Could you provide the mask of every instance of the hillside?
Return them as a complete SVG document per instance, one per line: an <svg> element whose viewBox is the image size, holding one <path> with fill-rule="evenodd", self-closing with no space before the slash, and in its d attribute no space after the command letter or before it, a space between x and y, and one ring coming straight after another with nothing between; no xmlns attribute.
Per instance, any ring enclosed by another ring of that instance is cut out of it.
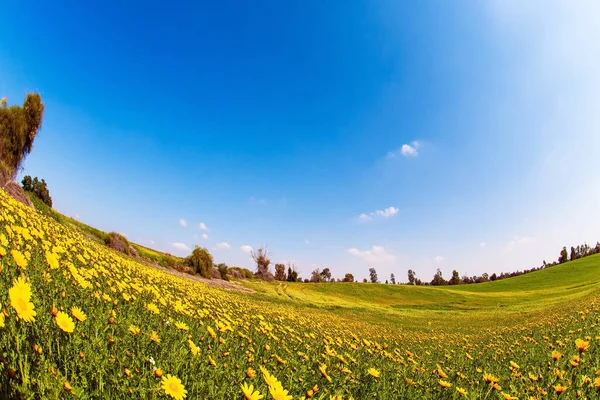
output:
<svg viewBox="0 0 600 400"><path fill-rule="evenodd" d="M257 294L226 291L167 273L107 248L76 225L29 209L0 191L0 378L0 398L83 398L230 399L235 398L288 400L310 398L321 399L524 398L594 398L599 392L600 347L598 277L600 257L594 256L519 277L484 284L447 287L414 287L355 283L319 284L273 284L246 282Z"/></svg>

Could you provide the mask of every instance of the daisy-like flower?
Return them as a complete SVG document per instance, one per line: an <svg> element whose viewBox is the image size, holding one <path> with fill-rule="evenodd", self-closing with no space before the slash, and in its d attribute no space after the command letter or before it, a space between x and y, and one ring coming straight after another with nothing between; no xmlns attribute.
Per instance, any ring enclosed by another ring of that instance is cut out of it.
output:
<svg viewBox="0 0 600 400"><path fill-rule="evenodd" d="M24 254L17 250L11 250L11 254L15 262L20 268L25 269L26 269L28 264Z"/></svg>
<svg viewBox="0 0 600 400"><path fill-rule="evenodd" d="M4 314L0 309L0 328L4 328L5 326L5 318Z"/></svg>
<svg viewBox="0 0 600 400"><path fill-rule="evenodd" d="M159 310L157 306L153 303L149 303L146 307L149 311L156 315L159 314Z"/></svg>
<svg viewBox="0 0 600 400"><path fill-rule="evenodd" d="M187 397L187 392L184 387L180 379L174 376L168 374L162 377L161 383L161 387L166 394L177 400L181 400Z"/></svg>
<svg viewBox="0 0 600 400"><path fill-rule="evenodd" d="M199 352L199 348L196 346L192 340L188 339L188 344L191 352L194 356L198 356Z"/></svg>
<svg viewBox="0 0 600 400"><path fill-rule="evenodd" d="M587 341L580 339L576 339L575 343L577 348L580 353L582 353L587 350L590 346L590 343Z"/></svg>
<svg viewBox="0 0 600 400"><path fill-rule="evenodd" d="M456 387L457 393L458 391L459 396L464 396L468 393L465 389L458 387Z"/></svg>
<svg viewBox="0 0 600 400"><path fill-rule="evenodd" d="M160 339L156 331L152 331L150 336L150 340L155 343L160 343Z"/></svg>
<svg viewBox="0 0 600 400"><path fill-rule="evenodd" d="M246 400L259 400L264 398L265 397L259 393L261 392L257 391L254 391L254 386L252 385L248 385L245 381L241 386L243 394L244 394Z"/></svg>
<svg viewBox="0 0 600 400"><path fill-rule="evenodd" d="M87 318L86 314L78 307L72 307L71 312L74 317L79 321L82 322L86 320Z"/></svg>
<svg viewBox="0 0 600 400"><path fill-rule="evenodd" d="M58 325L60 329L67 333L72 333L74 330L75 324L74 322L69 315L61 311L59 311L56 316L55 319L56 324Z"/></svg>
<svg viewBox="0 0 600 400"><path fill-rule="evenodd" d="M18 316L25 322L34 322L36 314L33 303L31 301L31 285L26 281L24 277L20 277L13 282L13 286L9 290L9 296L12 307L16 310Z"/></svg>
<svg viewBox="0 0 600 400"><path fill-rule="evenodd" d="M555 386L554 387L556 394L559 395L563 393L567 388L567 386L561 385L560 383Z"/></svg>
<svg viewBox="0 0 600 400"><path fill-rule="evenodd" d="M246 371L246 375L248 378L253 379L256 375L256 371L253 369L249 367L248 367Z"/></svg>
<svg viewBox="0 0 600 400"><path fill-rule="evenodd" d="M379 378L380 376L380 371L374 368L369 368L368 373L370 375L376 378Z"/></svg>
<svg viewBox="0 0 600 400"><path fill-rule="evenodd" d="M130 333L134 335L137 335L141 333L141 329L133 325L130 325L129 330Z"/></svg>
<svg viewBox="0 0 600 400"><path fill-rule="evenodd" d="M180 322L176 322L175 324L176 328L184 331L188 331L189 329L189 328L186 323Z"/></svg>
<svg viewBox="0 0 600 400"><path fill-rule="evenodd" d="M452 386L452 384L446 381L440 379L438 382L443 388L448 388Z"/></svg>
<svg viewBox="0 0 600 400"><path fill-rule="evenodd" d="M276 387L269 387L269 391L274 400L293 400L292 396L288 394L288 390L284 390L282 386L280 385Z"/></svg>

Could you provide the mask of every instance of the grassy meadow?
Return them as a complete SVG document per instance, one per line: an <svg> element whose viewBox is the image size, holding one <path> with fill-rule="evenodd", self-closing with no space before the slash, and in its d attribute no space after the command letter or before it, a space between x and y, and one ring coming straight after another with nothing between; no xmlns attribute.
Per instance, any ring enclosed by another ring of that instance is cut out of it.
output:
<svg viewBox="0 0 600 400"><path fill-rule="evenodd" d="M255 294L223 290L170 274L108 249L82 226L53 214L27 209L0 190L0 398L31 399L97 399L295 399L553 399L597 398L600 394L600 254L525 275L494 282L448 287L426 287L355 283L324 283L320 284L244 282Z"/></svg>

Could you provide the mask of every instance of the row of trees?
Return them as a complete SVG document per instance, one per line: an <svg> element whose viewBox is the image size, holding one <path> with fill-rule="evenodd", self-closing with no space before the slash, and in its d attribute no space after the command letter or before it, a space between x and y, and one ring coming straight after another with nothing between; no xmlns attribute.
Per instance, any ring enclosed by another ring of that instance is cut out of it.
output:
<svg viewBox="0 0 600 400"><path fill-rule="evenodd" d="M32 180L32 176L27 175L21 180L22 188L26 191L34 193L41 201L50 207L52 207L52 199L49 192L46 181L44 179L38 180L38 177L34 177Z"/></svg>

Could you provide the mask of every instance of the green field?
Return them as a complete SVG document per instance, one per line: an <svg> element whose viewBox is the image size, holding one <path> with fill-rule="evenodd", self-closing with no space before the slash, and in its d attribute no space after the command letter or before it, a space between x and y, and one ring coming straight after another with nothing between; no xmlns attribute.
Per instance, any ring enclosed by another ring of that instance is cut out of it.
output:
<svg viewBox="0 0 600 400"><path fill-rule="evenodd" d="M0 398L31 399L45 398L118 399L253 399L295 400L311 398L328 400L377 398L382 399L494 399L597 398L600 392L600 255L591 256L521 276L488 283L439 287L354 283L269 283L253 280L240 282L254 293L224 290L158 269L149 264L109 249L100 238L103 233L41 206L34 212L0 192ZM146 248L146 252L159 260L164 254Z"/></svg>

